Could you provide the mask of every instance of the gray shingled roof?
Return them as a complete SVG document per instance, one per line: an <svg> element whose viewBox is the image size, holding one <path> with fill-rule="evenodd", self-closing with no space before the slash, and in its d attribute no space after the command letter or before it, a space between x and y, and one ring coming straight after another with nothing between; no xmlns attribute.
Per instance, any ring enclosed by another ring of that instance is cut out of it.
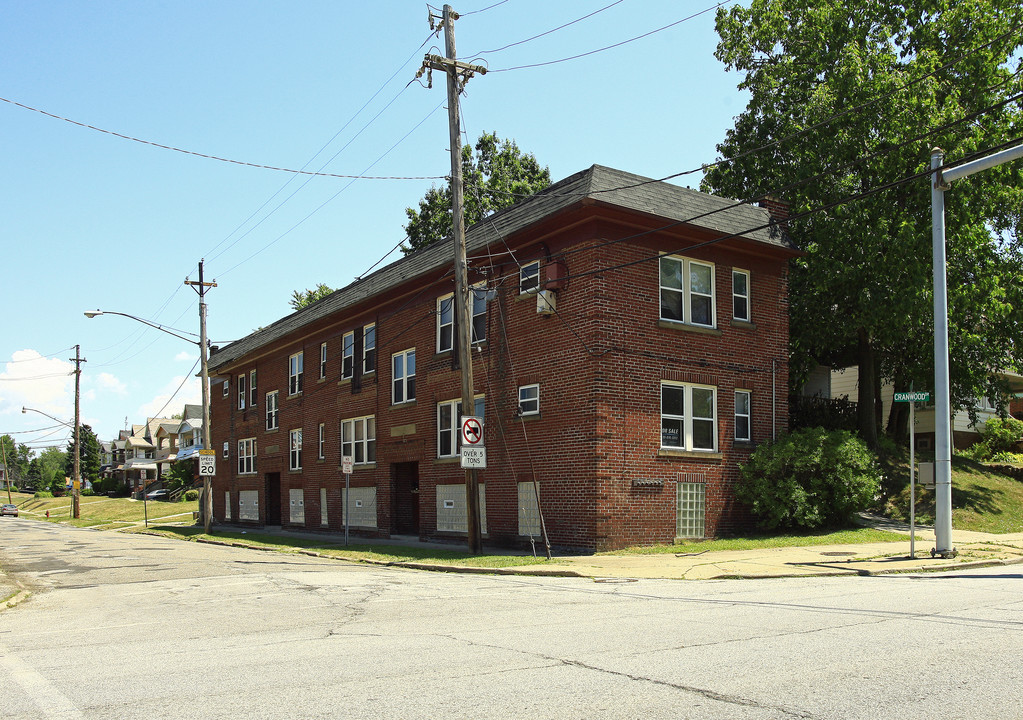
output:
<svg viewBox="0 0 1023 720"><path fill-rule="evenodd" d="M467 229L466 234L467 251L470 255L505 237L525 229L551 215L574 206L585 200L638 212L728 235L740 235L750 240L782 248L795 249L788 238L774 229L767 229L770 219L767 210L595 164L588 169L575 174ZM211 373L322 318L330 316L399 284L424 275L451 263L450 243L439 242L409 255L268 326L222 348L209 359L209 369Z"/></svg>

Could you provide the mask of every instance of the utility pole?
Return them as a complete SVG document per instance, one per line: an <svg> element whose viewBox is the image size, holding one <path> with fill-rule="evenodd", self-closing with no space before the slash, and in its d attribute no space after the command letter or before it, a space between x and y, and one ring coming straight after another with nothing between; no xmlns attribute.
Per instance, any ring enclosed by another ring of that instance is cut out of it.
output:
<svg viewBox="0 0 1023 720"><path fill-rule="evenodd" d="M3 469L4 480L6 481L7 486L8 504L12 503L10 486L11 482L10 475L10 469L7 462L6 451L6 443L1 441L0 442L0 451L2 451Z"/></svg>
<svg viewBox="0 0 1023 720"><path fill-rule="evenodd" d="M461 141L459 97L462 87L474 73L486 74L486 68L458 62L456 57L454 21L459 17L450 5L444 5L441 25L444 29L446 58L427 54L422 69L435 69L446 73L449 123L452 205L452 236L454 249L455 303L462 398L462 415L473 415L475 407L471 352L472 348L471 327L472 298L467 276L462 175L461 170ZM480 554L482 550L478 471L466 469L465 474L468 546L471 553Z"/></svg>
<svg viewBox="0 0 1023 720"><path fill-rule="evenodd" d="M207 287L217 287L216 282L204 282L204 276L203 271L204 259L200 259L198 266L198 281L191 281L186 278L185 283L197 291L200 299L199 305L200 337L199 343L200 347L203 418L203 441L205 450L212 450L208 370L208 345L206 327L207 308L204 300ZM203 475L203 495L200 505L200 513L206 534L210 534L212 519L212 492L210 475Z"/></svg>
<svg viewBox="0 0 1023 720"><path fill-rule="evenodd" d="M81 364L87 360L80 357L80 345L75 345L76 356L70 360L76 363L75 378L75 402L74 439L75 451L73 465L72 492L72 516L75 520L80 518L80 505L79 501L81 476L80 471L80 391Z"/></svg>

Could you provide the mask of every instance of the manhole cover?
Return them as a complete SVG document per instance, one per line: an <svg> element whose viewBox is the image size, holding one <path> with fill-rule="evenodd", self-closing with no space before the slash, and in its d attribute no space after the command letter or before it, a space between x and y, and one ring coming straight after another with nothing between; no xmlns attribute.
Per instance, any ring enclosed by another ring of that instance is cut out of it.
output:
<svg viewBox="0 0 1023 720"><path fill-rule="evenodd" d="M827 556L852 556L856 554L854 552L844 551L832 551L828 552L821 552L820 555Z"/></svg>

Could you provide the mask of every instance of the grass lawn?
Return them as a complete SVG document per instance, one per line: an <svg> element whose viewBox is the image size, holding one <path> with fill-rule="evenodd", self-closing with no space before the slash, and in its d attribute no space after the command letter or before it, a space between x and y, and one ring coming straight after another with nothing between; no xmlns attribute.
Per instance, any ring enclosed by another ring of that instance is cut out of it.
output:
<svg viewBox="0 0 1023 720"><path fill-rule="evenodd" d="M681 541L675 544L635 547L603 553L613 555L675 553L696 551L701 552L760 549L776 547L800 547L839 544L855 544L905 541L908 537L898 533L859 527L847 529L814 533L770 535L748 535L722 539Z"/></svg>
<svg viewBox="0 0 1023 720"><path fill-rule="evenodd" d="M956 455L952 461L952 524L954 529L996 533L1023 532L1023 482L1002 474L983 464ZM904 479L900 480L898 494L885 506L885 514L908 521L909 509L908 462L899 466L897 470ZM923 524L932 524L934 520L934 492L917 486L916 521Z"/></svg>
<svg viewBox="0 0 1023 720"><path fill-rule="evenodd" d="M288 553L314 552L323 556L388 563L430 563L434 562L468 567L497 568L547 563L546 557L535 558L531 555L472 555L466 552L441 548L428 548L375 544L371 545L354 543L347 546L336 541L293 537L285 537L257 532L219 531L214 535L206 535L199 527L160 527L136 531L188 540L209 540Z"/></svg>
<svg viewBox="0 0 1023 720"><path fill-rule="evenodd" d="M30 494L12 493L12 500L23 516L46 520L46 511L50 513L49 522L64 522L81 527L110 526L125 527L144 522L147 509L149 522L192 522L192 512L198 510L198 501L168 502L158 501L145 503L127 498L110 498L103 496L81 496L79 502L79 520L70 519L71 497L51 498L36 498Z"/></svg>

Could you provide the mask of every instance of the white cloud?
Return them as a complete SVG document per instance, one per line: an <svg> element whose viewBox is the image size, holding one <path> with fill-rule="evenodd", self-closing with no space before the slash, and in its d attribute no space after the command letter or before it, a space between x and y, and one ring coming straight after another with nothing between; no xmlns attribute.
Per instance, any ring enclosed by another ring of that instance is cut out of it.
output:
<svg viewBox="0 0 1023 720"><path fill-rule="evenodd" d="M195 354L194 352L182 351L177 354L174 359L176 361L187 361L192 362L196 360Z"/></svg>
<svg viewBox="0 0 1023 720"><path fill-rule="evenodd" d="M73 416L74 400L74 363L60 359L44 357L34 350L27 349L14 352L11 360L6 362L0 376L0 414L20 413L23 405L61 418Z"/></svg>
<svg viewBox="0 0 1023 720"><path fill-rule="evenodd" d="M168 417L172 415L181 413L185 404L201 404L201 382L199 378L190 375L174 377L154 396L152 400L140 406L137 411L138 418L131 422L143 423L145 418L158 417Z"/></svg>

